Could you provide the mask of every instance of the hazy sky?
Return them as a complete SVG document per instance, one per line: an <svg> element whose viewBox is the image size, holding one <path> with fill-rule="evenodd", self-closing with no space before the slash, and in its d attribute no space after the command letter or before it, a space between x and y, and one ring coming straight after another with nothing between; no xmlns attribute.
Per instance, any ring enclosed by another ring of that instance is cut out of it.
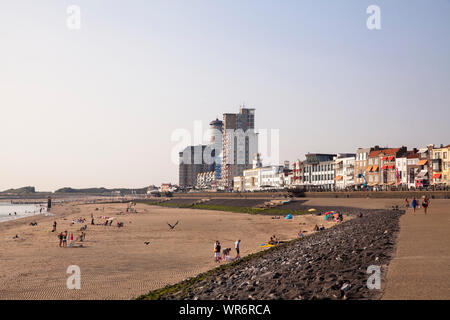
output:
<svg viewBox="0 0 450 320"><path fill-rule="evenodd" d="M356 148L374 145L411 147L450 142L450 1L393 1L207 0L172 0L112 1L72 0L34 1L13 0L0 2L0 190L33 184L39 190L54 190L61 187L140 187L179 180L177 166L171 162L172 149L178 143L171 141L171 133L178 128L192 130L195 119L206 123L225 112L237 112L242 102L256 109L257 128L280 129L280 159L296 160L308 152L355 152ZM376 3L381 9L381 30L368 30L366 7ZM77 5L81 10L81 30L69 30L66 25L68 5Z"/></svg>

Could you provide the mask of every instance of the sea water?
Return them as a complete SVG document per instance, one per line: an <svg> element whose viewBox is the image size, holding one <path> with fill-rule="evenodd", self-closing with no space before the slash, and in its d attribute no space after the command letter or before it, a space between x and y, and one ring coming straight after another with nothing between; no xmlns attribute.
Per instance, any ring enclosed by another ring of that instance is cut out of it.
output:
<svg viewBox="0 0 450 320"><path fill-rule="evenodd" d="M0 222L12 220L31 216L43 213L46 213L46 207L42 207L40 205L32 204L12 204L8 202L0 202ZM43 209L41 213L41 208Z"/></svg>

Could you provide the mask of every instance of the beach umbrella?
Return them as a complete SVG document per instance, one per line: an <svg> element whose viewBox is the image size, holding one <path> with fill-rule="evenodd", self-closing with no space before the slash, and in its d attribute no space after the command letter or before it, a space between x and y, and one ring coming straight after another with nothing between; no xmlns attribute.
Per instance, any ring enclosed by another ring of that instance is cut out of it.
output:
<svg viewBox="0 0 450 320"><path fill-rule="evenodd" d="M309 212L314 212L317 210L313 208L312 208L307 211Z"/></svg>

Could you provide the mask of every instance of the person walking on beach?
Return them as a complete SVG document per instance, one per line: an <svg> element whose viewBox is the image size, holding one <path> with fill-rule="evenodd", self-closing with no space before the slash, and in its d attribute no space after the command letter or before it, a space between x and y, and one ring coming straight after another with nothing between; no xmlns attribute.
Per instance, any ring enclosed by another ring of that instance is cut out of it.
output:
<svg viewBox="0 0 450 320"><path fill-rule="evenodd" d="M214 252L215 262L220 262L221 246L219 241L217 239L214 245Z"/></svg>
<svg viewBox="0 0 450 320"><path fill-rule="evenodd" d="M94 225L94 216L95 215L91 214L91 225Z"/></svg>
<svg viewBox="0 0 450 320"><path fill-rule="evenodd" d="M61 231L58 235L59 241L59 247L61 247L63 243L63 235Z"/></svg>
<svg viewBox="0 0 450 320"><path fill-rule="evenodd" d="M54 220L52 232L55 232L56 230L57 222L55 221Z"/></svg>
<svg viewBox="0 0 450 320"><path fill-rule="evenodd" d="M427 214L427 209L429 205L429 200L427 196L426 195L423 201L422 205L424 209L424 213Z"/></svg>
<svg viewBox="0 0 450 320"><path fill-rule="evenodd" d="M415 213L417 205L417 201L415 197L414 196L411 204L413 208L413 213Z"/></svg>
<svg viewBox="0 0 450 320"><path fill-rule="evenodd" d="M409 202L407 197L405 200L405 205L408 210L409 207Z"/></svg>
<svg viewBox="0 0 450 320"><path fill-rule="evenodd" d="M240 258L240 244L241 240L240 239L235 242L236 258Z"/></svg>

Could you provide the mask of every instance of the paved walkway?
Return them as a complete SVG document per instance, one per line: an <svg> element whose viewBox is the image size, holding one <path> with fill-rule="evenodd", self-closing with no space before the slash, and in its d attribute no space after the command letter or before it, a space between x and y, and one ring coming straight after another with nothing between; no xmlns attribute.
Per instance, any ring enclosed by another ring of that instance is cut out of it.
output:
<svg viewBox="0 0 450 320"><path fill-rule="evenodd" d="M422 209L417 210L414 216L411 209L402 217L400 221L400 230L395 258L390 263L388 270L384 295L382 299L450 299L450 200L432 200L427 216Z"/></svg>

